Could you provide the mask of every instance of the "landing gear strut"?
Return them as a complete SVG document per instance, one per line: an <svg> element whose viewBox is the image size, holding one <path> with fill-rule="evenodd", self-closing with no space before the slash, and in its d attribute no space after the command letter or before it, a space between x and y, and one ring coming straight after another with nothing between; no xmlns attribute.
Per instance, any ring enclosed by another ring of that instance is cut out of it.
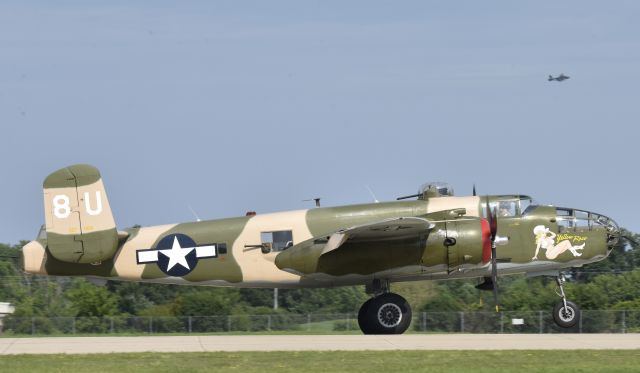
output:
<svg viewBox="0 0 640 373"><path fill-rule="evenodd" d="M366 301L361 307L358 314L358 323L361 329L364 334L402 334L407 330L411 322L412 314L409 303L401 296L397 294L389 292L388 282L376 282L372 286L366 290L373 290L374 297Z"/></svg>
<svg viewBox="0 0 640 373"><path fill-rule="evenodd" d="M565 280L564 275L560 274L556 280L559 290L557 293L562 299L553 309L553 319L558 326L565 328L570 328L576 325L579 318L579 314L580 310L576 304L566 299L563 287Z"/></svg>

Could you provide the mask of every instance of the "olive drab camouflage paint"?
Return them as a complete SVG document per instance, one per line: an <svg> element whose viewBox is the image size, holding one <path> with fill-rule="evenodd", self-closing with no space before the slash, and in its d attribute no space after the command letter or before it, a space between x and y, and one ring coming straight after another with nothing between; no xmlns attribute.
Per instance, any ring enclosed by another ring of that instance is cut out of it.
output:
<svg viewBox="0 0 640 373"><path fill-rule="evenodd" d="M43 183L45 222L37 238L22 248L25 272L47 275L98 277L118 280L215 286L289 288L364 285L372 298L363 304L358 314L358 323L364 334L401 334L408 328L411 321L411 308L402 296L390 292L390 282L481 277L485 280L476 287L481 290L493 290L497 311L499 307L497 279L500 274L556 275L562 300L553 310L553 318L561 327L572 327L578 319L579 308L565 298L561 270L605 259L619 238L620 232L615 222L603 215L576 209L534 205L529 196L513 195L455 197L450 187L442 183L425 184L416 195L404 197L399 201L249 215L243 217L117 230L100 173L94 166L74 165L55 171Z"/></svg>
<svg viewBox="0 0 640 373"><path fill-rule="evenodd" d="M520 195L455 197L449 194L437 195L432 188L424 190L417 200L377 203L262 214L226 219L117 230L99 170L89 165L73 165L52 173L44 181L45 224L39 237L25 246L23 253L25 270L30 273L71 276L94 276L124 280L221 286L258 287L321 287L371 283L376 279L403 281L488 276L490 271L491 245L486 213L486 203L496 208L508 203L506 214L498 216L497 259L499 273L542 272L580 265L606 258L611 246L614 223L601 215L569 209L532 205L529 197Z"/></svg>

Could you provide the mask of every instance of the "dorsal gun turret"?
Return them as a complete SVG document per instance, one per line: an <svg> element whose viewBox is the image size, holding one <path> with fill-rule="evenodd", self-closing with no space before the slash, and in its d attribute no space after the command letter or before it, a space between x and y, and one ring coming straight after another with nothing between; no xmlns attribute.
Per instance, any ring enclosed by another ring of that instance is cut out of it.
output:
<svg viewBox="0 0 640 373"><path fill-rule="evenodd" d="M430 198L445 197L449 197L454 196L454 191L450 184L443 182L428 182L421 186L418 192L418 199L425 200Z"/></svg>

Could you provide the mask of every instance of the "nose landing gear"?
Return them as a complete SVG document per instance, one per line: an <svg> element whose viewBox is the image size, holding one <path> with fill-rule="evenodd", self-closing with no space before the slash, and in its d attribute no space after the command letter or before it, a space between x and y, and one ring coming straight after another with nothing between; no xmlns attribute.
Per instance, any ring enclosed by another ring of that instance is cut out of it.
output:
<svg viewBox="0 0 640 373"><path fill-rule="evenodd" d="M565 328L570 328L576 325L579 318L580 309L576 304L566 299L563 287L565 280L564 275L560 274L556 279L559 288L557 294L563 299L553 308L553 319L558 326Z"/></svg>

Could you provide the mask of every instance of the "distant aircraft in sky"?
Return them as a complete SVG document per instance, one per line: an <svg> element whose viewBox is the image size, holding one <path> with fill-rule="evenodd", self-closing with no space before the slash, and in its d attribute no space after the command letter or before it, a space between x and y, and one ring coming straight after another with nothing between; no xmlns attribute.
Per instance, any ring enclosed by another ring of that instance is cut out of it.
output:
<svg viewBox="0 0 640 373"><path fill-rule="evenodd" d="M551 74L550 76L549 74L548 81L556 81L561 82L570 78L571 77L564 75L562 72L559 76L555 77L554 78Z"/></svg>

